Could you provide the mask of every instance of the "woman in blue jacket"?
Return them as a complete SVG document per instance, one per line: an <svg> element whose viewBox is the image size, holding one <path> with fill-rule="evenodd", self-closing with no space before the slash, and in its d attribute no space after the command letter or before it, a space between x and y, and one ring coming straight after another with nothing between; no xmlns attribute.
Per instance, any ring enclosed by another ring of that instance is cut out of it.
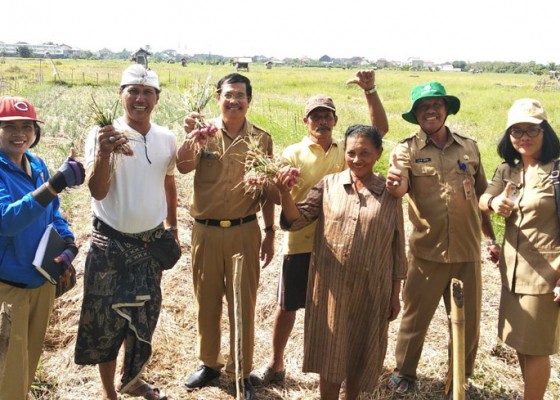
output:
<svg viewBox="0 0 560 400"><path fill-rule="evenodd" d="M70 265L78 251L67 223L60 214L58 194L65 188L83 184L84 172L82 164L69 157L51 178L44 161L28 152L40 141L41 132L34 106L25 98L5 96L0 98L0 304L5 303L10 306L12 325L5 367L0 379L0 399L25 399L31 386L41 353L44 339L55 297L55 285L50 284L35 268L32 263L38 244L47 226L51 223L67 244L66 248L55 260L65 267Z"/></svg>

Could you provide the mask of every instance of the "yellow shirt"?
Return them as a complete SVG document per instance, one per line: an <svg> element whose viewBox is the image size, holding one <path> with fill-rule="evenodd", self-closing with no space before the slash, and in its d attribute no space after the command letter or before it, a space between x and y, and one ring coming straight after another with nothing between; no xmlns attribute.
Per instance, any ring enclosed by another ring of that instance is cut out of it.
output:
<svg viewBox="0 0 560 400"><path fill-rule="evenodd" d="M246 194L243 184L243 178L245 170L244 163L250 139L257 141L261 150L267 154L272 155L272 139L268 133L247 121L238 137L232 139L223 126L221 118L212 122L219 128L214 139L210 140L206 150L202 152L196 167L194 178L193 200L190 212L193 218L222 220L223 219L236 219L257 213L260 209L260 199Z"/></svg>
<svg viewBox="0 0 560 400"><path fill-rule="evenodd" d="M409 178L409 218L413 226L413 230L409 239L410 250L414 256L423 259L443 263L469 262L480 260L481 219L478 204L478 198L487 187L487 183L476 142L468 137L450 132L450 139L442 150L429 140L426 134L421 131L403 140L395 149L404 177ZM470 197L465 194L465 185L472 187Z"/></svg>
<svg viewBox="0 0 560 400"><path fill-rule="evenodd" d="M345 168L344 149L343 144L338 142L334 139L329 149L325 152L321 145L313 142L307 135L301 142L288 146L283 152L282 157L289 165L299 168L301 173L296 186L291 190L291 194L296 203L305 199L310 189L318 183L325 175L341 171ZM314 237L316 226L316 222L298 231L288 232L284 235L283 254L291 254L310 253L312 250Z"/></svg>

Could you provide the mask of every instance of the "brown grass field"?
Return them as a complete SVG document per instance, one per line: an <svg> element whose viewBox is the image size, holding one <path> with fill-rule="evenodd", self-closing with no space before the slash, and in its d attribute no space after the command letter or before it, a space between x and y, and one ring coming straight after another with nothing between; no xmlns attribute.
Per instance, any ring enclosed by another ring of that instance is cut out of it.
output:
<svg viewBox="0 0 560 400"><path fill-rule="evenodd" d="M232 380L223 376L212 386L189 393L183 386L184 379L199 365L196 355L196 322L189 249L192 221L188 212L193 176L176 174L179 196L179 226L183 255L177 266L164 274L163 285L164 302L154 341L153 356L145 371L145 380L158 386L173 400L195 399L216 400L235 398ZM489 75L476 80L466 75L401 74L381 71L379 75L382 98L386 107L391 127L387 139L396 140L410 133L413 127L402 122L399 114L408 107L408 92L413 84L434 79L441 80L465 101L461 114L451 120L452 127L478 138L489 178L497 163L493 135L498 133L511 99L530 95L542 99L552 115L559 115L560 109L552 106L558 93L535 93L528 77ZM101 385L96 366L77 367L72 361L81 301L84 260L88 249L91 220L89 191L83 186L61 195L63 209L81 248L75 263L78 271L78 286L56 302L33 392L34 398L44 400L86 400L101 399ZM303 76L295 78L293 71L275 71L276 77L266 77L267 72L256 69L250 74L259 95L248 118L258 121L269 121L268 130L295 131L294 136L275 138L277 155L285 145L301 138L302 132L301 116L303 101L308 95L320 92L332 93L339 108L341 122L338 131L343 131L350 122L363 123L365 115L363 100L356 91L348 90L342 83L354 74L350 71L319 71L315 77L312 71L296 71ZM46 159L49 168L56 169L72 144L83 153L83 135L87 126L88 102L92 91L106 105L117 99L115 83L108 87L69 87L57 86L26 89L23 94L33 101L45 122L45 132L36 151ZM467 389L471 399L522 399L522 381L515 354L512 350L498 343L496 337L500 286L499 275L495 266L485 263L483 267L483 294L481 335L476 369ZM447 320L442 303L437 311L427 336L419 369L419 383L416 390L404 399L427 400L444 399L443 390L447 369ZM260 400L278 400L319 399L318 375L301 373L303 333L303 311L300 311L286 353L287 378L283 384L256 390ZM267 362L271 351L271 332L276 303L276 290L282 232L278 232L275 260L262 272L257 302L255 368ZM155 121L168 126L182 137L181 126L180 98L177 92L166 89L156 110ZM398 319L390 325L389 346L385 360L385 371L375 392L362 394L361 400L396 398L386 388L387 376L394 366L394 347L399 324ZM553 369L546 400L560 399L560 376L558 370L560 358L557 354L552 359ZM224 311L222 344L223 352L228 353L229 325ZM382 158L380 166L381 172L386 168L387 158ZM205 77L207 72L201 70L192 76ZM219 76L227 70L215 70L213 76ZM325 81L326 74L335 79L335 83ZM311 81L313 85L303 86L302 81ZM282 104L288 105L278 112Z"/></svg>
<svg viewBox="0 0 560 400"><path fill-rule="evenodd" d="M146 380L158 385L173 399L234 399L232 380L222 375L215 385L193 392L185 390L182 382L198 365L196 354L196 322L189 251L191 219L187 210L191 176L178 176L180 207L179 215L180 237L184 254L176 268L166 272L163 281L164 304L154 341L154 353L145 373ZM73 229L82 247L76 263L79 272L78 286L57 302L45 345L45 351L38 375L39 382L34 387L37 399L101 399L101 387L96 366L79 367L73 363L73 353L81 300L81 275L88 242L89 220L88 201L68 211L73 222ZM496 332L499 285L499 273L494 265L485 264L483 268L484 283L481 336L476 372L468 389L471 399L522 399L522 389L520 372L515 355L510 349L497 343ZM420 400L444 399L443 390L447 368L447 319L441 303L428 334L419 368L419 384L416 391L404 398ZM286 351L287 378L284 384L257 390L259 398L265 400L279 400L318 399L318 377L313 374L304 374L300 371L303 352L303 311L300 311ZM256 368L266 362L270 356L272 323L276 305L275 294L280 255L278 251L273 263L262 271L257 307L255 357ZM389 347L385 361L386 369L376 393L362 394L361 399L397 399L384 387L389 371L394 365L394 348L399 320L390 324ZM558 372L555 367L546 399L559 399L560 395ZM229 326L224 312L223 323L223 351L227 354ZM554 356L553 365L558 366L558 356ZM280 231L276 248L280 250Z"/></svg>

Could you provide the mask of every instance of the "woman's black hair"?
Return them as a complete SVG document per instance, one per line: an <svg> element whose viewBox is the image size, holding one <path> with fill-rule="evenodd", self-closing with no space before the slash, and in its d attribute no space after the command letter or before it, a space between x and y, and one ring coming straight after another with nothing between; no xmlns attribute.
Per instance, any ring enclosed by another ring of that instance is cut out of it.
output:
<svg viewBox="0 0 560 400"><path fill-rule="evenodd" d="M246 93L249 98L253 97L252 96L252 88L250 80L246 76L236 73L232 73L227 75L220 79L216 85L216 90L217 94L221 94L223 84L227 84L244 83L246 87Z"/></svg>
<svg viewBox="0 0 560 400"><path fill-rule="evenodd" d="M345 149L347 142L348 138L354 136L362 136L368 138L372 143L376 149L382 149L382 137L377 127L368 125L351 125L346 131L344 135L344 143Z"/></svg>
<svg viewBox="0 0 560 400"><path fill-rule="evenodd" d="M41 129L39 125L36 121L33 122L35 133L35 138L34 142L30 145L30 148L32 148L36 146L39 143L41 134Z"/></svg>
<svg viewBox="0 0 560 400"><path fill-rule="evenodd" d="M543 120L540 124L540 126L543 130L543 139L540 156L539 156L538 160L541 164L545 164L559 157L560 155L560 141L554 130L546 120ZM505 131L497 146L497 151L500 157L509 165L513 167L519 162L521 161L521 155L513 146L511 142L510 135L511 127Z"/></svg>

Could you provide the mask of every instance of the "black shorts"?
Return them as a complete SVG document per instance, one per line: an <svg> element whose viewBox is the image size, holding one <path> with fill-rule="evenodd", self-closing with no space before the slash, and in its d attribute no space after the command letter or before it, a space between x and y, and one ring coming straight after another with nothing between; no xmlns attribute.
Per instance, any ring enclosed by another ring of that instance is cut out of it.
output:
<svg viewBox="0 0 560 400"><path fill-rule="evenodd" d="M281 273L279 277L278 292L278 302L283 311L296 311L301 308L305 308L309 268L311 253L299 253L301 254L285 255L284 258Z"/></svg>

